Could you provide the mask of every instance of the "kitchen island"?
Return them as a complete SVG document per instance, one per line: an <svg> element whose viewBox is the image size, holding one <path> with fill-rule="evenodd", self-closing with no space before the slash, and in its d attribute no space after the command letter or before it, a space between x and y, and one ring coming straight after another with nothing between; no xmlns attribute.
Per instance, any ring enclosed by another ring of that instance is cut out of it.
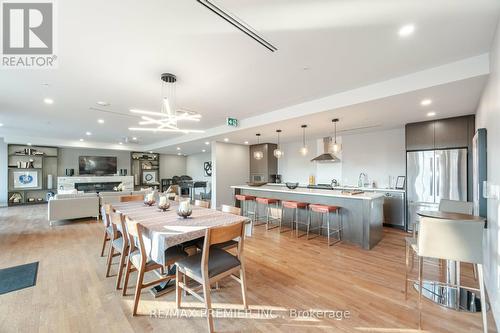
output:
<svg viewBox="0 0 500 333"><path fill-rule="evenodd" d="M312 204L324 204L338 206L342 208L341 213L343 221L343 241L356 244L368 250L374 247L382 239L383 209L384 195L380 193L368 192L353 195L347 194L343 194L341 190L330 190L320 189L298 188L292 190L285 187L281 187L269 185L260 186L237 185L231 186L234 190L235 194L242 194L284 200L288 200L304 202ZM305 221L306 217L303 212L298 218ZM312 223L318 225L319 219L315 218ZM239 205L238 201L235 205Z"/></svg>

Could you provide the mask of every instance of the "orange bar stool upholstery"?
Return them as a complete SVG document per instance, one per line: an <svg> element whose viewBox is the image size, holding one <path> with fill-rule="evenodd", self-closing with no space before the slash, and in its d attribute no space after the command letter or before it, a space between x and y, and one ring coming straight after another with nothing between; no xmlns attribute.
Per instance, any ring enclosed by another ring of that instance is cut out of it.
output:
<svg viewBox="0 0 500 333"><path fill-rule="evenodd" d="M253 224L255 221L255 214L256 198L255 196L239 194L235 194L235 200L241 202L241 211L243 216L249 217L252 221ZM253 206L253 210L250 209L250 203L252 203L254 207Z"/></svg>
<svg viewBox="0 0 500 333"><path fill-rule="evenodd" d="M297 236L298 238L298 228L299 220L298 215L299 209L307 209L308 207L308 203L303 202L291 201L282 201L281 204L281 218L279 226L280 228L280 232L292 231L293 233L294 228L294 224L296 230ZM293 209L292 214L293 212L292 218L290 222L290 229L284 230L282 230L282 223L283 225L286 209ZM303 223L301 224L305 224L307 223Z"/></svg>
<svg viewBox="0 0 500 333"><path fill-rule="evenodd" d="M326 229L327 233L327 241L329 246L341 241L342 239L343 222L342 220L341 207L328 205L316 204L309 204L309 226L312 212L321 214L322 221L320 225L315 229L319 229L319 234L322 235L322 230ZM335 213L336 219L336 224L332 226L330 219L331 213ZM332 235L337 234L337 239L332 242L330 240Z"/></svg>
<svg viewBox="0 0 500 333"><path fill-rule="evenodd" d="M273 217L271 213L271 208L279 209L279 199L269 198L257 197L256 199L255 212L254 210L255 216L255 221L261 221L261 219L265 218L265 223L255 224L260 225L266 224L266 230L274 229L280 225L271 226L273 221L278 221L278 223L281 223L281 217ZM257 214L258 204L265 206L266 214L263 216L258 216Z"/></svg>

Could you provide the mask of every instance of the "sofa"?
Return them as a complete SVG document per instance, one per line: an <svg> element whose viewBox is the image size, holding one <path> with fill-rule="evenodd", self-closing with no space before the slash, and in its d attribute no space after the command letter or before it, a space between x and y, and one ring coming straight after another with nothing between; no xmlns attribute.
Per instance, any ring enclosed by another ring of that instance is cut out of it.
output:
<svg viewBox="0 0 500 333"><path fill-rule="evenodd" d="M74 194L58 194L56 195L48 201L48 217L49 223L51 226L53 221L89 217L95 217L97 220L99 216L99 197L94 193L78 193Z"/></svg>
<svg viewBox="0 0 500 333"><path fill-rule="evenodd" d="M122 196L146 194L150 192L149 188L148 190L138 191L103 192L98 193L86 193L74 191L62 191L53 197L48 202L48 221L51 226L53 221L92 217L99 218L100 205L119 203Z"/></svg>

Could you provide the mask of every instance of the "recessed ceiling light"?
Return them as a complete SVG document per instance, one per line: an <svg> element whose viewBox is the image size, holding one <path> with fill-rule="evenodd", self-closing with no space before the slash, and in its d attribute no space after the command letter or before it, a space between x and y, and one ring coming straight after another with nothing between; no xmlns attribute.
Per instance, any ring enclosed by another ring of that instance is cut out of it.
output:
<svg viewBox="0 0 500 333"><path fill-rule="evenodd" d="M153 152L154 151L150 151L148 152L152 154Z"/></svg>
<svg viewBox="0 0 500 333"><path fill-rule="evenodd" d="M135 141L137 140L137 137L132 137L132 140Z"/></svg>
<svg viewBox="0 0 500 333"><path fill-rule="evenodd" d="M205 150L204 148L202 151L203 153L207 151Z"/></svg>
<svg viewBox="0 0 500 333"><path fill-rule="evenodd" d="M97 104L101 106L109 106L110 104L110 103L103 101L98 101Z"/></svg>
<svg viewBox="0 0 500 333"><path fill-rule="evenodd" d="M124 143L120 142L118 143L121 145Z"/></svg>
<svg viewBox="0 0 500 333"><path fill-rule="evenodd" d="M88 136L91 136L93 134L89 131L88 130L85 134Z"/></svg>
<svg viewBox="0 0 500 333"><path fill-rule="evenodd" d="M228 142L229 140L229 138L224 138L224 142Z"/></svg>
<svg viewBox="0 0 500 333"><path fill-rule="evenodd" d="M205 145L209 145L211 143L207 141L206 140Z"/></svg>
<svg viewBox="0 0 500 333"><path fill-rule="evenodd" d="M32 146L32 143L28 142L27 144L28 146Z"/></svg>
<svg viewBox="0 0 500 333"><path fill-rule="evenodd" d="M0 123L0 127L4 126L3 123Z"/></svg>
<svg viewBox="0 0 500 333"><path fill-rule="evenodd" d="M99 119L96 121L100 124L104 124L105 121L103 119Z"/></svg>
<svg viewBox="0 0 500 333"><path fill-rule="evenodd" d="M181 152L177 153L178 156L179 154L179 156L183 154L179 153Z"/></svg>
<svg viewBox="0 0 500 333"><path fill-rule="evenodd" d="M432 104L432 100L430 99L425 99L423 100L422 100L420 104L423 106L427 106L431 104Z"/></svg>
<svg viewBox="0 0 500 333"><path fill-rule="evenodd" d="M415 30L415 26L412 24L408 24L403 26L399 29L398 33L400 37L407 37L413 34Z"/></svg>
<svg viewBox="0 0 500 333"><path fill-rule="evenodd" d="M44 101L44 103L48 104L52 104L54 103L53 99L49 98L46 98L42 101Z"/></svg>
<svg viewBox="0 0 500 333"><path fill-rule="evenodd" d="M85 140L82 138L80 138L79 141L82 142Z"/></svg>
<svg viewBox="0 0 500 333"><path fill-rule="evenodd" d="M175 148L178 150L181 150L181 148L179 147Z"/></svg>
<svg viewBox="0 0 500 333"><path fill-rule="evenodd" d="M436 112L432 111L430 112L428 112L427 115L429 117L435 116L436 114Z"/></svg>
<svg viewBox="0 0 500 333"><path fill-rule="evenodd" d="M250 143L247 141L245 141L244 144L247 145Z"/></svg>

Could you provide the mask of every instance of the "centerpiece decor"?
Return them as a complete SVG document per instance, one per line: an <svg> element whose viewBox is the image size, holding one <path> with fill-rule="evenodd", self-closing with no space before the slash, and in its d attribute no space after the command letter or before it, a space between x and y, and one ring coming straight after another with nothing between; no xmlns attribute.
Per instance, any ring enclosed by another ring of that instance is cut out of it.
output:
<svg viewBox="0 0 500 333"><path fill-rule="evenodd" d="M185 219L189 217L192 213L192 209L191 205L190 200L180 201L177 213L179 216Z"/></svg>
<svg viewBox="0 0 500 333"><path fill-rule="evenodd" d="M159 202L158 207L161 211L165 212L166 211L170 208L170 204L167 197L163 195L159 197Z"/></svg>
<svg viewBox="0 0 500 333"><path fill-rule="evenodd" d="M150 193L145 195L144 204L148 206L151 206L155 204L154 192Z"/></svg>

